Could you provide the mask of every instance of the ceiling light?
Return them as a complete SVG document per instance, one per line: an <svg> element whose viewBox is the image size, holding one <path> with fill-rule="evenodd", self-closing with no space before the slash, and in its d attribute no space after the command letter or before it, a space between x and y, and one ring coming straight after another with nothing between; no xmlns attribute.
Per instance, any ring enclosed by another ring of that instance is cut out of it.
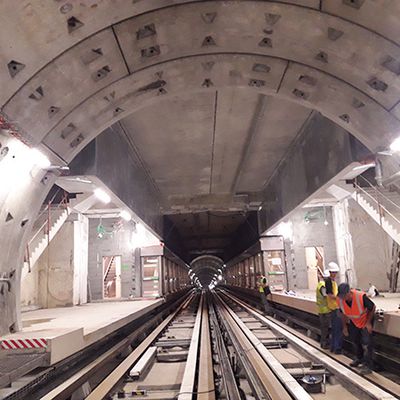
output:
<svg viewBox="0 0 400 400"><path fill-rule="evenodd" d="M132 217L130 213L128 211L124 210L122 212L121 210L120 217L123 219L128 222L131 221Z"/></svg>
<svg viewBox="0 0 400 400"><path fill-rule="evenodd" d="M365 170L372 167L374 167L377 165L374 163L370 163L368 164L364 164L357 166L353 168L354 171L361 170L365 169Z"/></svg>
<svg viewBox="0 0 400 400"><path fill-rule="evenodd" d="M390 146L390 150L394 152L400 152L400 137L396 139L395 139Z"/></svg>
<svg viewBox="0 0 400 400"><path fill-rule="evenodd" d="M43 169L49 168L51 164L50 161L47 156L46 156L37 149L33 148L35 149L31 149L30 156L33 164Z"/></svg>
<svg viewBox="0 0 400 400"><path fill-rule="evenodd" d="M99 188L98 188L94 190L94 192L95 196L102 202L106 204L110 202L111 201L111 197L103 190Z"/></svg>

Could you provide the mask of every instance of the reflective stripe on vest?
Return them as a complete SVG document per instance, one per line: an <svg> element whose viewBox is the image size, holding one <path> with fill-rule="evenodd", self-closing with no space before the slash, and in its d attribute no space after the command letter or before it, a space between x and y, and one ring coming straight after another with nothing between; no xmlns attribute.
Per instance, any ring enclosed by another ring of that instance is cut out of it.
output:
<svg viewBox="0 0 400 400"><path fill-rule="evenodd" d="M364 292L357 291L355 290L351 290L352 296L352 304L350 308L347 303L343 299L339 299L340 308L344 314L346 316L350 319L356 327L360 328L364 328L367 322L367 310L363 304L363 298Z"/></svg>
<svg viewBox="0 0 400 400"><path fill-rule="evenodd" d="M331 311L329 307L328 306L327 297L323 296L321 293L321 288L326 286L324 281L320 281L317 286L316 293L316 304L318 309L318 313L321 314L326 314L330 312Z"/></svg>

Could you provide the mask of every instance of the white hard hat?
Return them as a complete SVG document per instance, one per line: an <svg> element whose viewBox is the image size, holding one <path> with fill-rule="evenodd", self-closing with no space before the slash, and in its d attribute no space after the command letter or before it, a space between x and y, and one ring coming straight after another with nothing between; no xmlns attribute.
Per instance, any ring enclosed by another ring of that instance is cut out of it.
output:
<svg viewBox="0 0 400 400"><path fill-rule="evenodd" d="M322 271L322 274L323 278L327 278L331 275L330 274L329 270L326 270Z"/></svg>
<svg viewBox="0 0 400 400"><path fill-rule="evenodd" d="M328 271L331 272L339 272L339 266L334 262L330 262L328 265Z"/></svg>

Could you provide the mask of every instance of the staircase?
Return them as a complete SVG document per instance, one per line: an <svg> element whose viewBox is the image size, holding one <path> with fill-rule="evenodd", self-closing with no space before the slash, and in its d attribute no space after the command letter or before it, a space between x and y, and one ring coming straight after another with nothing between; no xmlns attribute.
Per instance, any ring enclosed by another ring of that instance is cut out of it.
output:
<svg viewBox="0 0 400 400"><path fill-rule="evenodd" d="M356 184L356 191L352 193L352 198L369 214L396 243L400 244L400 195L399 193L382 188L377 188L373 186L361 187Z"/></svg>
<svg viewBox="0 0 400 400"><path fill-rule="evenodd" d="M109 288L107 288L108 281L109 282L114 282L114 291L116 290L115 285L116 272L116 268L115 257L111 257L110 261L103 278L103 283L104 297L109 297Z"/></svg>
<svg viewBox="0 0 400 400"><path fill-rule="evenodd" d="M25 261L31 269L34 266L47 247L48 245L58 232L70 214L70 210L68 207L64 208L50 208L47 211L41 214L35 223L33 229L34 234L28 245L28 253L29 261Z"/></svg>

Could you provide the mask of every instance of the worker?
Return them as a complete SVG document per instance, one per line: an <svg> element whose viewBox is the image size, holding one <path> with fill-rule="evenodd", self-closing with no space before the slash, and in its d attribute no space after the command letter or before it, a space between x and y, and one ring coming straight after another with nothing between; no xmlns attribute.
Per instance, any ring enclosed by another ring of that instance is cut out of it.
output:
<svg viewBox="0 0 400 400"><path fill-rule="evenodd" d="M350 335L350 338L353 343L356 357L349 365L353 367L361 367L360 373L365 375L372 372L373 364L372 356L373 354L373 323L375 311L375 305L371 299L364 292L353 289L346 283L341 283L338 288L338 296L337 303L342 313L343 325L343 333L346 337Z"/></svg>
<svg viewBox="0 0 400 400"><path fill-rule="evenodd" d="M319 271L320 278L316 290L316 302L319 316L321 333L320 340L320 344L322 349L329 349L329 330L331 318L331 311L328 306L325 284L325 278L329 278L329 271Z"/></svg>
<svg viewBox="0 0 400 400"><path fill-rule="evenodd" d="M267 296L271 295L270 287L269 286L267 282L267 279L261 273L257 273L256 277L257 281L256 280L258 290L265 313L269 314L271 310L269 305Z"/></svg>
<svg viewBox="0 0 400 400"><path fill-rule="evenodd" d="M330 351L336 354L342 354L343 339L342 326L342 321L341 316L339 312L336 298L338 291L338 286L336 281L337 275L339 271L339 266L334 262L330 262L328 265L329 276L325 280L325 285L327 300L327 305L330 311L331 325L331 330Z"/></svg>

